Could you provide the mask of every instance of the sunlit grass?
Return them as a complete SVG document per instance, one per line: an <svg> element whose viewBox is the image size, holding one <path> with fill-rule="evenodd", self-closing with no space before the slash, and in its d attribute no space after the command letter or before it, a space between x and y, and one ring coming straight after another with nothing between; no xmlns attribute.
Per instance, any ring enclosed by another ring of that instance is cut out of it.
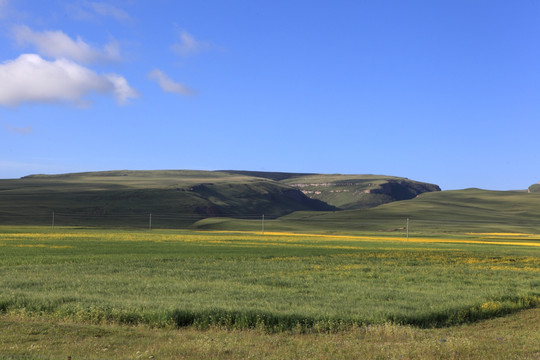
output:
<svg viewBox="0 0 540 360"><path fill-rule="evenodd" d="M69 318L84 322L148 323L157 326L192 326L203 328L214 325L243 329L261 327L271 330L285 330L297 327L323 331L363 324L381 324L389 322L422 326L445 326L501 315L536 305L540 302L540 283L538 275L540 252L533 241L486 242L466 234L460 239L417 238L406 241L402 238L373 235L348 236L281 233L158 231L119 231L72 229L22 229L6 228L0 234L0 270L6 275L0 278L0 310L8 313L23 311L27 314L49 314L57 319Z"/></svg>

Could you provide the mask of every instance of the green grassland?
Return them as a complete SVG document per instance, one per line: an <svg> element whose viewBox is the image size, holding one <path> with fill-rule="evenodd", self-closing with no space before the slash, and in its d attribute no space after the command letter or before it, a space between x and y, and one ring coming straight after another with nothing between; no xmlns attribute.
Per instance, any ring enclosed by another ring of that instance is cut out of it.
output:
<svg viewBox="0 0 540 360"><path fill-rule="evenodd" d="M60 318L72 318L87 321L110 321L133 324L144 323L159 326L168 325L205 327L217 324L241 329L261 326L273 331L299 328L328 330L352 325L394 323L428 327L452 325L508 313L537 304L540 296L539 269L539 247L479 244L433 243L417 243L383 239L328 237L286 234L266 235L241 233L141 232L120 232L59 229L55 231L17 233L5 230L0 235L1 252L0 263L4 275L0 280L0 309L7 311L21 310L33 314L51 314ZM528 239L529 244L538 244L538 239Z"/></svg>
<svg viewBox="0 0 540 360"><path fill-rule="evenodd" d="M354 236L271 233L209 232L178 230L128 231L74 228L15 227L1 226L0 234L0 358L27 358L50 359L74 354L81 358L223 358L236 359L250 357L285 358L392 358L516 358L533 359L539 355L538 306L540 302L540 236L532 234L481 235L457 234L447 238L411 237L407 243L403 237L377 232ZM517 313L533 307L533 312ZM487 327L486 333L476 333Z"/></svg>

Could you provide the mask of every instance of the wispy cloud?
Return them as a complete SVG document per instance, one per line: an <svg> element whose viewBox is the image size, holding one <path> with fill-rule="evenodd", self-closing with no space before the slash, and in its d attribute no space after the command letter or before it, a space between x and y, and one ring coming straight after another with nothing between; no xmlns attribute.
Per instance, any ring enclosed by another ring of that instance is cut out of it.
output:
<svg viewBox="0 0 540 360"><path fill-rule="evenodd" d="M119 103L122 104L126 103L128 99L132 98L136 98L140 96L138 92L134 88L130 87L126 79L120 75L114 74L107 74L101 77L106 80L110 85L108 90L112 92Z"/></svg>
<svg viewBox="0 0 540 360"><path fill-rule="evenodd" d="M112 17L119 21L124 21L130 19L130 15L125 11L119 8L104 2L88 2L87 5L91 8L98 14L104 16Z"/></svg>
<svg viewBox="0 0 540 360"><path fill-rule="evenodd" d="M16 134L25 135L29 134L33 132L33 127L29 126L25 127L15 127L11 125L7 124L6 123L6 128L11 132Z"/></svg>
<svg viewBox="0 0 540 360"><path fill-rule="evenodd" d="M84 1L82 2L74 2L66 4L66 9L69 16L78 20L93 20L100 17L109 17L121 22L132 21L132 17L124 10L120 8L104 2L98 2Z"/></svg>
<svg viewBox="0 0 540 360"><path fill-rule="evenodd" d="M180 41L172 45L171 48L174 52L182 56L186 56L199 53L203 51L206 51L212 48L210 43L197 40L190 34L186 31L181 31L179 35Z"/></svg>
<svg viewBox="0 0 540 360"><path fill-rule="evenodd" d="M166 92L176 93L182 95L192 95L195 93L191 89L184 85L180 83L174 81L165 74L165 73L158 69L155 69L148 74L148 78L158 83L162 90Z"/></svg>
<svg viewBox="0 0 540 360"><path fill-rule="evenodd" d="M9 1L10 0L0 0L0 19L6 17L6 11Z"/></svg>
<svg viewBox="0 0 540 360"><path fill-rule="evenodd" d="M0 64L0 105L9 106L16 106L22 103L33 102L67 102L77 104L84 104L84 98L93 93L99 93L114 96L119 104L124 104L128 99L138 97L137 91L131 87L123 77L115 74L100 75L89 69L67 59L60 59L53 61L48 61L35 54L23 54L16 59Z"/></svg>
<svg viewBox="0 0 540 360"><path fill-rule="evenodd" d="M17 42L21 45L30 45L34 47L38 53L44 56L55 58L66 58L83 63L90 63L98 61L117 61L121 60L119 45L114 41L109 43L101 50L94 48L85 42L79 37L75 40L72 39L67 35L61 31L44 31L42 32L34 31L27 26L21 25L13 28L13 33Z"/></svg>

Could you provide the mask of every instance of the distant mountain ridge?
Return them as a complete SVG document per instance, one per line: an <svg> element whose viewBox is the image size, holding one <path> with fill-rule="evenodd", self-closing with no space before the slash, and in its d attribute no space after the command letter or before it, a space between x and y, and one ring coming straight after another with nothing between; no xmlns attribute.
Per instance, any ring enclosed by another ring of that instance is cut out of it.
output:
<svg viewBox="0 0 540 360"><path fill-rule="evenodd" d="M441 190L438 186L396 177L372 175L331 175L276 172L171 170L140 171L119 170L111 171L73 173L53 175L32 175L17 179L0 180L0 221L6 223L15 221L31 223L41 216L46 217L54 212L60 216L76 218L111 218L115 216L146 216L151 213L155 216L169 217L170 222L185 225L203 218L217 216L249 218L264 215L268 217L278 217L298 211L335 211L345 209L361 209L399 200L411 199L424 192Z"/></svg>

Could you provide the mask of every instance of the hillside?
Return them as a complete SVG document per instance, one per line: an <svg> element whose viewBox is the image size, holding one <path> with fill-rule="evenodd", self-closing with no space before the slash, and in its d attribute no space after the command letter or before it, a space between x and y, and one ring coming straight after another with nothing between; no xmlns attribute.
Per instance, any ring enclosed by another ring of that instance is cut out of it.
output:
<svg viewBox="0 0 540 360"><path fill-rule="evenodd" d="M407 178L377 175L358 175L324 174L282 173L240 171L226 171L230 173L261 177L275 180L300 190L310 198L322 201L340 209L364 209L395 201L411 199L425 192L441 191L440 187L436 185L407 179Z"/></svg>
<svg viewBox="0 0 540 360"><path fill-rule="evenodd" d="M0 180L0 222L5 223L26 223L33 224L51 221L51 214L55 212L57 224L68 223L121 223L130 224L142 221L136 215L148 217L150 213L154 214L153 221L170 226L185 226L199 219L210 216L259 217L263 214L269 217L275 217L302 210L321 211L335 208L320 201L309 198L298 190L284 184L264 178L209 171L116 171L81 173L54 175L35 175L13 180Z"/></svg>
<svg viewBox="0 0 540 360"><path fill-rule="evenodd" d="M411 233L420 232L424 234L435 233L439 234L443 233L496 232L540 233L540 193L529 193L518 191L492 191L477 189L458 190L424 193L410 200L392 202L368 209L333 212L298 212L287 215L265 225L268 231L336 232L346 232L371 231L397 233L404 236L407 219L409 217ZM233 229L258 230L259 224L229 219L207 219L196 223L194 227L208 229Z"/></svg>
<svg viewBox="0 0 540 360"><path fill-rule="evenodd" d="M177 227L249 229L260 227L259 221L263 213L268 221L268 229L303 231L403 231L407 217L411 222L411 228L420 227L427 232L500 231L540 232L540 192L533 186L530 193L514 191L491 191L476 189L449 191L438 191L438 186L396 177L369 175L337 175L235 171L206 171L173 170L169 171L113 171L50 175L34 175L18 179L0 180L0 224L51 225L53 212L56 225L123 226L148 226L150 214L155 227ZM252 224L248 219L256 219Z"/></svg>
<svg viewBox="0 0 540 360"><path fill-rule="evenodd" d="M353 211L325 215L324 220L318 218L318 221L330 222L335 221L347 222L353 220L360 224L364 221L369 222L380 230L392 230L404 226L406 218L410 218L411 222L425 229L432 229L438 231L479 231L494 232L501 231L536 232L540 227L538 220L540 216L540 194L531 194L515 191L493 191L477 189L458 190L426 193L407 201L394 202L361 212Z"/></svg>
<svg viewBox="0 0 540 360"><path fill-rule="evenodd" d="M299 211L327 211L364 209L395 201L414 198L421 193L440 190L438 186L397 177L370 175L331 175L276 172L171 170L157 171L121 171L88 172L52 175L32 175L17 179L0 180L0 223L50 224L54 220L57 225L88 225L97 224L105 226L120 224L131 226L148 223L151 213L154 226L171 227L184 227L207 217L260 218L264 214L267 219L279 217Z"/></svg>

